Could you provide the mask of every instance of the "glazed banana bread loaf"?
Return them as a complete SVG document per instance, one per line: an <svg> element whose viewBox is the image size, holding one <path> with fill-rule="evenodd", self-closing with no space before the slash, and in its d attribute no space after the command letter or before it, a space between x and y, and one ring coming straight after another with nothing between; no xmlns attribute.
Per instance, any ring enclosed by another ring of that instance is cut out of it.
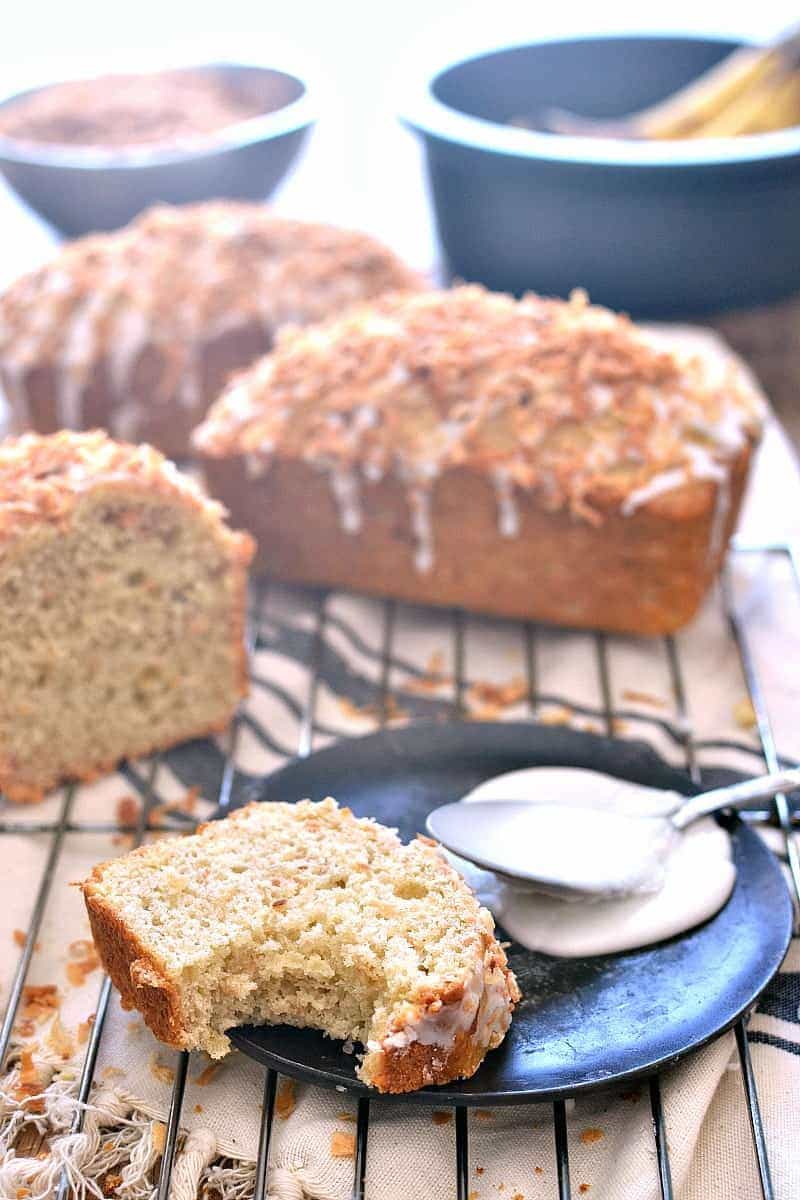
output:
<svg viewBox="0 0 800 1200"><path fill-rule="evenodd" d="M736 518L762 415L762 399L736 363L670 351L626 319L574 295L569 302L527 296L520 301L470 285L449 291L388 296L312 329L288 332L267 357L232 381L194 436L210 488L259 542L259 566L275 577L572 626L651 634L671 632L690 619L717 574Z"/></svg>
<svg viewBox="0 0 800 1200"><path fill-rule="evenodd" d="M326 801L252 804L186 838L153 844L98 867L82 885L96 946L125 1006L138 1008L157 1037L178 1048L200 1048L219 1058L231 1048L225 1031L238 1024L282 1024L319 1029L333 1037L360 1043L363 1053L358 1075L382 1092L401 1092L472 1075L488 1052L503 1041L519 991L494 934L493 919L428 838L402 844L394 831Z"/></svg>
<svg viewBox="0 0 800 1200"><path fill-rule="evenodd" d="M118 232L87 237L63 246L49 263L15 282L0 298L0 380L11 407L14 432L104 428L117 438L152 443L174 458L188 455L188 437L233 369L246 366L268 349L277 329L288 323L304 324L339 312L349 304L394 289L420 287L420 281L390 251L364 234L277 217L261 205L221 201L183 207L160 207L149 211Z"/></svg>
<svg viewBox="0 0 800 1200"><path fill-rule="evenodd" d="M231 532L224 524L222 510L151 447L117 444L101 433L28 435L0 443L0 790L13 801L36 801L63 779L89 779L114 767L121 758L143 755L225 727L246 689L247 674L243 638L247 569L254 547L248 535Z"/></svg>

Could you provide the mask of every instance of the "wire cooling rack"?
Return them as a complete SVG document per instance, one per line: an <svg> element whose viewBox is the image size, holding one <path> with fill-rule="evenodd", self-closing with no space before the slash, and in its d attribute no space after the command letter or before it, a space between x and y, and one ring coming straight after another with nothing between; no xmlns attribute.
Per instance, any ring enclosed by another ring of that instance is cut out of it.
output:
<svg viewBox="0 0 800 1200"><path fill-rule="evenodd" d="M136 824L74 820L75 787L66 789L55 821L17 820L14 814L0 822L0 835L6 848L15 834L48 834L51 840L0 1033L0 1069L4 1065L32 956L51 894L51 887L66 834L129 834L138 845L151 827L150 819L157 802L155 785L161 759L151 761L143 782L143 801ZM754 714L764 765L773 772L780 764L757 652L746 623L737 610L729 565L721 583L724 609L731 636L731 652L738 654ZM312 596L314 622L306 661L308 675L295 752L302 757L313 751L315 735L323 729L316 719L326 628L334 622L326 592ZM749 1049L745 1017L734 1027L742 1087L763 1200L782 1200L774 1191L757 1087ZM686 769L696 785L703 785L698 751L712 744L700 742L690 722L686 677L676 638L663 639L676 716L669 732L679 744ZM617 637L599 633L592 638L601 698L599 712L586 705L581 710L598 717L607 735L615 734L620 720L631 715L614 706L612 687ZM169 1199L190 1055L182 1052L178 1056L157 1189L158 1200ZM80 1076L73 1133L81 1130L109 1010L112 988L107 976L102 984ZM392 713L393 646L399 605L390 600L382 602L382 627L376 709L380 726L385 726ZM465 612L441 613L442 628L452 640L453 692L448 709L453 720L466 716ZM648 1081L658 1180L663 1200L674 1197L668 1140L658 1075ZM264 1200L277 1087L277 1071L266 1068L253 1200ZM570 1200L570 1153L565 1100L556 1100L552 1106L558 1200ZM364 1200L369 1149L370 1099L358 1100L352 1198ZM800 545L782 543L735 545L729 560L752 555L783 560L800 598ZM540 692L537 675L537 641L541 633L534 625L525 625L519 630L524 640L529 714L532 720L541 701L558 702L562 698ZM240 712L230 730L214 816L223 816L235 801L235 751L245 715ZM466 1107L455 1107L455 1193L457 1200L467 1200L470 1150ZM778 795L771 812L781 831L794 893L800 906L800 861L792 835L792 811L786 796ZM260 613L267 583L261 583L254 593L254 612ZM71 1190L66 1174L58 1185L57 1200L66 1200ZM257 638L256 620L251 619L248 634L251 651ZM645 718L636 717L664 727L659 717ZM729 1194L737 1194L734 1179Z"/></svg>

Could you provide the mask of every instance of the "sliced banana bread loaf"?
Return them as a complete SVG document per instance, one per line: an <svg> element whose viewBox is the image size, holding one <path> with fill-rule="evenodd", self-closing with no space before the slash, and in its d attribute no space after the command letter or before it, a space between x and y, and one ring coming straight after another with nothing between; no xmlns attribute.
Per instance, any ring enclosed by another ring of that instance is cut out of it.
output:
<svg viewBox="0 0 800 1200"><path fill-rule="evenodd" d="M61 433L48 437L30 435L0 443L0 789L13 801L35 801L62 779L89 779L127 757L142 755L225 727L246 687L246 667L243 640L247 568L255 546L248 535L229 531L222 510L155 450L116 443L101 433Z"/></svg>
<svg viewBox="0 0 800 1200"><path fill-rule="evenodd" d="M402 845L395 832L328 800L316 802L252 804L186 838L153 844L95 868L83 888L97 949L127 1007L137 1007L157 1037L176 1047L203 1049L216 1058L229 1051L226 1029L242 1023L275 1023L320 1029L331 1036L360 1043L364 1050L358 1073L363 1080L383 1092L403 1092L472 1075L489 1049L503 1041L519 991L494 934L493 919L428 838Z"/></svg>

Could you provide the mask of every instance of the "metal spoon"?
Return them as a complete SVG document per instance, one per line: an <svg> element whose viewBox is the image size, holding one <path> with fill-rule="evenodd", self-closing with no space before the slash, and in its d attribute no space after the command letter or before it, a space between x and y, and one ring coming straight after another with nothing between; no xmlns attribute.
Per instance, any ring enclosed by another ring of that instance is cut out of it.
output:
<svg viewBox="0 0 800 1200"><path fill-rule="evenodd" d="M660 816L640 816L630 811L614 811L545 802L491 800L451 803L434 810L427 819L427 831L453 853L484 868L539 890L567 898L616 896L660 890L665 861L680 832L696 820L720 810L745 808L763 799L800 787L800 769L793 769L748 780L687 798L674 792L675 808Z"/></svg>

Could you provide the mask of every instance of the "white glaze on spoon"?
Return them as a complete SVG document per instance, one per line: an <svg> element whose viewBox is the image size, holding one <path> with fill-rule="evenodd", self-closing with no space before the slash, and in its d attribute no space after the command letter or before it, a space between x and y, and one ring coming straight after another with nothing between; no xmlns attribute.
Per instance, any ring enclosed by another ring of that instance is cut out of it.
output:
<svg viewBox="0 0 800 1200"><path fill-rule="evenodd" d="M728 900L736 880L729 835L711 818L703 818L677 837L665 860L661 890L606 900L565 900L544 895L523 884L512 883L452 856L452 861L512 937L528 948L556 956L579 957L618 952L647 945L686 931L712 917ZM595 772L574 768L532 768L508 773L489 780L464 797L464 801L517 799L550 804L557 798L560 806L586 809L589 798L597 809L661 816L674 809L674 793L645 788Z"/></svg>

